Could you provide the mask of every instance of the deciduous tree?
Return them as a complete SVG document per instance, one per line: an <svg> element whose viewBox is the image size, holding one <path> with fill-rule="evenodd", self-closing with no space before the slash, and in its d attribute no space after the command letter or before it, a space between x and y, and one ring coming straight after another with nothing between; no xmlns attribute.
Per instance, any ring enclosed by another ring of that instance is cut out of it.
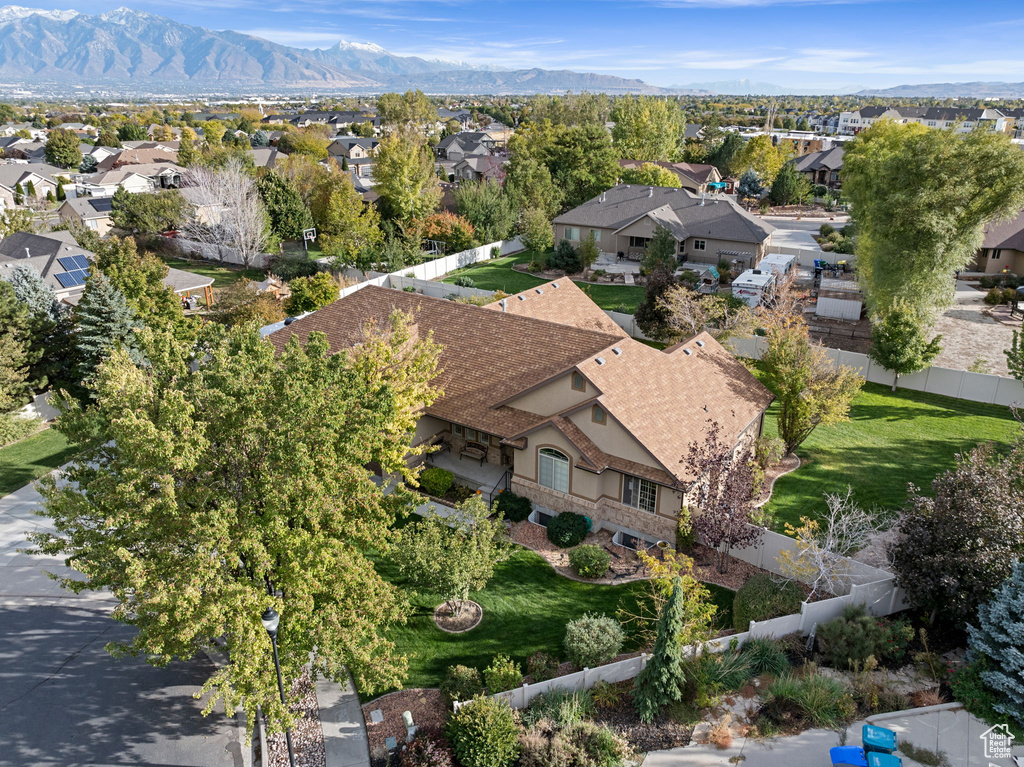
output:
<svg viewBox="0 0 1024 767"><path fill-rule="evenodd" d="M531 251L537 257L542 257L544 253L551 249L554 243L554 237L551 224L544 210L537 208L529 208L522 212L519 225L520 238L526 248Z"/></svg>
<svg viewBox="0 0 1024 767"><path fill-rule="evenodd" d="M237 326L255 322L260 326L271 324L285 319L285 312L282 304L269 293L258 291L252 281L242 278L221 291L214 309L213 316L217 321L229 326Z"/></svg>
<svg viewBox="0 0 1024 767"><path fill-rule="evenodd" d="M314 222L317 226L320 245L324 254L333 258L338 266L354 266L365 270L378 261L378 255L384 239L380 224L380 216L375 206L366 204L355 188L350 175L338 172L328 173L318 176L311 206Z"/></svg>
<svg viewBox="0 0 1024 767"><path fill-rule="evenodd" d="M49 132L44 149L44 153L47 163L65 169L78 168L82 161L82 154L80 150L80 139L76 133L65 129L55 128Z"/></svg>
<svg viewBox="0 0 1024 767"><path fill-rule="evenodd" d="M754 328L754 316L748 307L729 301L726 296L719 294L702 294L684 284L678 284L669 288L659 300L666 313L664 327L656 339L670 343L681 341L706 331L720 341L736 335L748 335Z"/></svg>
<svg viewBox="0 0 1024 767"><path fill-rule="evenodd" d="M963 623L971 618L978 605L988 600L996 588L1010 575L1013 563L1024 555L1024 438L1019 438L1008 456L999 456L990 445L980 446L957 457L956 467L941 474L932 483L932 496L924 496L915 487L897 525L899 538L893 548L892 556L897 582L914 605Z"/></svg>
<svg viewBox="0 0 1024 767"><path fill-rule="evenodd" d="M438 241L444 243L446 253L455 253L473 247L476 241L476 233L472 224L463 217L449 212L443 211L431 215L420 221L414 222L414 228L419 231L422 239Z"/></svg>
<svg viewBox="0 0 1024 767"><path fill-rule="evenodd" d="M378 203L384 216L398 222L406 222L432 214L441 200L441 190L434 169L433 155L421 136L407 132L397 132L383 138L375 151L376 161L374 170L375 190L380 195Z"/></svg>
<svg viewBox="0 0 1024 767"><path fill-rule="evenodd" d="M339 298L339 287L329 272L320 272L312 276L296 278L289 283L290 296L286 299L285 308L290 315L296 315L317 310L331 303Z"/></svg>
<svg viewBox="0 0 1024 767"><path fill-rule="evenodd" d="M270 220L272 229L281 240L302 240L303 230L311 228L313 224L312 216L294 184L288 178L272 170L257 178L256 187Z"/></svg>
<svg viewBox="0 0 1024 767"><path fill-rule="evenodd" d="M382 126L388 131L421 129L437 120L437 110L427 97L420 90L410 90L403 94L393 93L382 94L377 101L377 107Z"/></svg>
<svg viewBox="0 0 1024 767"><path fill-rule="evenodd" d="M771 184L787 159L785 151L780 147L773 146L771 136L759 135L748 140L730 163L730 167L733 173L742 173L749 169L753 169L765 183Z"/></svg>
<svg viewBox="0 0 1024 767"><path fill-rule="evenodd" d="M844 195L854 207L858 227L857 256L858 273L870 311L884 317L898 301L905 301L928 322L953 300L955 273L967 267L982 243L984 225L1017 214L1024 205L1024 156L1005 133L990 131L956 132L952 130L934 130L919 124L902 125L882 120L860 133L846 148L842 175Z"/></svg>
<svg viewBox="0 0 1024 767"><path fill-rule="evenodd" d="M691 442L683 459L690 468L695 478L691 491L692 503L696 510L693 522L693 529L701 539L719 552L718 570L722 573L727 571L731 548L752 546L759 542L763 533L762 529L752 524L754 493L753 474L745 447L729 443L722 438L720 424L708 419L705 440Z"/></svg>
<svg viewBox="0 0 1024 767"><path fill-rule="evenodd" d="M191 209L180 192L174 189L166 190L154 193L130 193L120 186L111 200L111 218L115 226L133 234L158 234L171 229L176 229L187 216Z"/></svg>
<svg viewBox="0 0 1024 767"><path fill-rule="evenodd" d="M138 123L133 121L129 121L124 123L117 128L117 137L122 141L144 141L149 138L147 129Z"/></svg>
<svg viewBox="0 0 1024 767"><path fill-rule="evenodd" d="M667 169L650 162L645 162L638 168L632 168L624 169L621 174L621 181L626 184L633 184L645 186L680 188L682 184L678 175Z"/></svg>
<svg viewBox="0 0 1024 767"><path fill-rule="evenodd" d="M470 592L483 590L493 575L496 565L507 558L511 551L507 532L500 513L494 516L479 496L473 496L457 505L455 514L443 517L432 512L421 521L402 529L392 556L402 573L420 588L440 595L453 615L459 615Z"/></svg>
<svg viewBox="0 0 1024 767"><path fill-rule="evenodd" d="M685 123L677 101L651 96L640 95L622 97L616 100L612 113L612 119L615 123L612 133L612 138L621 158L644 161L667 161L675 155L681 142L681 136Z"/></svg>
<svg viewBox="0 0 1024 767"><path fill-rule="evenodd" d="M500 241L509 237L516 222L516 213L510 198L496 181L487 180L476 183L463 181L453 192L458 213L472 224L481 242L488 243Z"/></svg>
<svg viewBox="0 0 1024 767"><path fill-rule="evenodd" d="M281 614L278 643L286 690L309 663L314 673L342 682L351 671L364 694L400 685L407 664L383 632L403 617L400 593L380 577L363 551L389 549L395 516L408 508L410 496L401 484L387 495L365 467L374 462L388 475L411 478L406 462L419 409L436 397L429 384L436 371L437 347L428 341L411 339L406 318L396 316L389 327L369 327L359 347L332 355L324 334L311 333L304 348L295 337L280 354L251 327L230 330L207 322L199 347L144 332L146 366L138 367L122 350L114 353L95 379L95 403L87 410L72 404L58 423L81 453L64 481L44 480L42 493L56 532L34 536L39 551L71 559L80 575L60 581L72 591L105 591L117 602L112 617L135 628L129 640L110 646L114 654L139 654L158 667L224 644L232 662L213 672L203 687L207 713L222 699L228 711L243 706L251 727L260 706L275 731L294 724L297 717L279 699L270 642L259 618L268 607Z"/></svg>
<svg viewBox="0 0 1024 767"><path fill-rule="evenodd" d="M894 374L892 390L896 390L899 377L914 373L927 367L941 351L941 335L935 336L929 342L924 320L909 306L902 301L893 305L882 319L876 319L872 325L872 346L868 353L869 358Z"/></svg>

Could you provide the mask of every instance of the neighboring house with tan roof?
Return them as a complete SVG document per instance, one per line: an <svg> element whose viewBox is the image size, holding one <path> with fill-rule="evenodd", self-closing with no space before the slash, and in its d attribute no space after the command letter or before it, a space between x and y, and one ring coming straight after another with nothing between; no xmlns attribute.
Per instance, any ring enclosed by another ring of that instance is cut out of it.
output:
<svg viewBox="0 0 1024 767"><path fill-rule="evenodd" d="M35 164L0 164L0 207L13 208L15 204L16 188L19 183L27 201L29 194L28 185L31 181L37 199L45 199L48 192L56 194L57 176L69 177L71 172L43 163Z"/></svg>
<svg viewBox="0 0 1024 767"><path fill-rule="evenodd" d="M676 163L666 162L654 162L653 164L670 171L679 179L682 188L699 194L710 191L708 184L722 182L722 177L717 167L712 165L681 162ZM620 160L619 165L624 169L639 169L645 162L636 160Z"/></svg>
<svg viewBox="0 0 1024 767"><path fill-rule="evenodd" d="M673 538L679 514L697 472L683 460L691 442L704 441L709 420L719 423L723 437L732 444L748 443L761 433L764 414L773 397L736 358L705 333L663 352L628 337L571 281L559 279L483 308L374 286L365 287L267 336L280 351L295 334L304 342L311 331L325 332L333 352L359 344L369 323L383 328L395 309L412 315L417 337L430 333L441 348L439 372L433 383L443 394L422 411L413 442L448 446L427 461L454 471L458 480L492 499L504 484L548 510L581 512L602 527L644 537L651 541ZM496 349L509 350L496 362Z"/></svg>
<svg viewBox="0 0 1024 767"><path fill-rule="evenodd" d="M112 206L112 197L93 197L84 196L73 198L69 197L59 206L57 213L62 222L83 226L96 232L101 236L105 236L113 227L111 214Z"/></svg>
<svg viewBox="0 0 1024 767"><path fill-rule="evenodd" d="M128 165L151 165L163 163L177 164L178 152L158 144L148 143L144 148L126 148L114 155L109 156L100 161L97 167L98 172L116 169Z"/></svg>
<svg viewBox="0 0 1024 767"><path fill-rule="evenodd" d="M746 269L752 267L766 254L775 227L745 211L730 198L714 195L703 196L683 189L620 184L579 206L556 217L553 222L555 243L568 239L575 247L593 234L602 253L635 253L642 256L659 225L670 230L676 240L679 259L714 264L723 259L740 262Z"/></svg>
<svg viewBox="0 0 1024 767"><path fill-rule="evenodd" d="M986 225L984 232L984 240L969 271L977 271L989 274L997 274L1006 270L1015 275L1024 276L1024 209L1015 218L1005 221Z"/></svg>
<svg viewBox="0 0 1024 767"><path fill-rule="evenodd" d="M505 176L505 166L508 162L505 158L483 155L471 155L465 157L454 164L453 171L456 178L473 181L491 180L502 181Z"/></svg>

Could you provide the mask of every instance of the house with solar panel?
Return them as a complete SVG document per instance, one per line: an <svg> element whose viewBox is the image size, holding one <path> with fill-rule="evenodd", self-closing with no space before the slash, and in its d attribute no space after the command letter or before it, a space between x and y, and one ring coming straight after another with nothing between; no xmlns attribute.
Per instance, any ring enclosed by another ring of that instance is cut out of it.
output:
<svg viewBox="0 0 1024 767"><path fill-rule="evenodd" d="M83 226L96 232L102 237L106 235L114 227L111 215L112 207L112 197L83 197L67 198L59 207L57 213L62 222Z"/></svg>
<svg viewBox="0 0 1024 767"><path fill-rule="evenodd" d="M76 306L83 293L94 254L78 245L71 233L64 231L41 234L22 232L14 233L0 241L0 280L20 266L34 269L53 290L58 301ZM208 306L213 304L212 288L213 279L182 270L170 268L162 283L184 298L190 299L193 293L203 293Z"/></svg>

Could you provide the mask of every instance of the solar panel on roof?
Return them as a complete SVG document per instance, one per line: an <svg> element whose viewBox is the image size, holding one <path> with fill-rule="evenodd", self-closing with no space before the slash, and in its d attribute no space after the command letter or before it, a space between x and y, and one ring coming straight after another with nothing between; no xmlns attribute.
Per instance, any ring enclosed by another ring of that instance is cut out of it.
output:
<svg viewBox="0 0 1024 767"><path fill-rule="evenodd" d="M69 256L67 257L62 257L58 258L59 264L67 271L72 271L83 268L77 265L76 257Z"/></svg>
<svg viewBox="0 0 1024 767"><path fill-rule="evenodd" d="M79 255L74 257L78 265L78 268L84 270L88 270L90 263L87 257L83 255Z"/></svg>
<svg viewBox="0 0 1024 767"><path fill-rule="evenodd" d="M67 288L85 284L88 273L83 270L78 270L74 271L69 271L62 273L57 273L55 276L63 287Z"/></svg>

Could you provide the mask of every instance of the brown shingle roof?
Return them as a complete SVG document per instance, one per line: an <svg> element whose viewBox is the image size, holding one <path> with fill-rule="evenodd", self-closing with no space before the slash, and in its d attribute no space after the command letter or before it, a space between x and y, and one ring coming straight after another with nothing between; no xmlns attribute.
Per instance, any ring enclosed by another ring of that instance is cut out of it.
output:
<svg viewBox="0 0 1024 767"><path fill-rule="evenodd" d="M572 326L578 328L597 331L621 337L628 337L627 333L596 305L574 282L566 278L553 281L508 297L504 302L504 309L500 301L489 304L483 308Z"/></svg>
<svg viewBox="0 0 1024 767"><path fill-rule="evenodd" d="M1012 250L1024 251L1024 209L1015 218L1005 221L987 224L984 231L983 248L993 249L998 248Z"/></svg>
<svg viewBox="0 0 1024 767"><path fill-rule="evenodd" d="M440 372L433 383L444 392L426 413L503 437L512 437L547 418L508 406L492 407L519 392L544 381L619 340L619 336L557 324L440 299L383 288L368 286L268 336L271 342L281 351L293 334L305 341L311 331L324 331L334 352L361 342L368 321L383 327L394 309L413 314L421 334L432 331L434 341L441 345Z"/></svg>

